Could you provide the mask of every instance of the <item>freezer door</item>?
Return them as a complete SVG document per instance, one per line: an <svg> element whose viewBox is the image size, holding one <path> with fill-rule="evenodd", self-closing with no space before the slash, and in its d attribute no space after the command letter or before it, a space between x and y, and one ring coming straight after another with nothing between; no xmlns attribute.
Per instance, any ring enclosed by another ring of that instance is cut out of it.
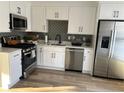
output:
<svg viewBox="0 0 124 93"><path fill-rule="evenodd" d="M107 77L108 69L108 63L110 48L112 36L112 34L114 30L115 22L113 21L101 21L100 24L98 38L97 44L96 55L94 69L94 75L97 76Z"/></svg>
<svg viewBox="0 0 124 93"><path fill-rule="evenodd" d="M108 77L122 79L124 79L124 22L116 22L115 29L114 42L113 43L112 52L110 57L109 68L108 73Z"/></svg>

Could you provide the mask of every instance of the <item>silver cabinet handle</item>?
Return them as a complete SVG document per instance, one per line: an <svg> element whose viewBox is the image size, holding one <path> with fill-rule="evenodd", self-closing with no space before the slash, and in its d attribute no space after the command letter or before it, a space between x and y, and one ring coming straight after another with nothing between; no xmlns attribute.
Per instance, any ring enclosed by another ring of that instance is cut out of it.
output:
<svg viewBox="0 0 124 93"><path fill-rule="evenodd" d="M59 18L59 13L57 12L55 12L55 18Z"/></svg>
<svg viewBox="0 0 124 93"><path fill-rule="evenodd" d="M81 32L83 32L83 25L81 28Z"/></svg>
<svg viewBox="0 0 124 93"><path fill-rule="evenodd" d="M83 61L85 61L86 57L87 56L84 56Z"/></svg>
<svg viewBox="0 0 124 93"><path fill-rule="evenodd" d="M21 8L19 7L17 7L17 13L20 14L21 14Z"/></svg>
<svg viewBox="0 0 124 93"><path fill-rule="evenodd" d="M40 48L40 52L42 52L42 48Z"/></svg>
<svg viewBox="0 0 124 93"><path fill-rule="evenodd" d="M54 57L55 59L56 55L54 52Z"/></svg>
<svg viewBox="0 0 124 93"><path fill-rule="evenodd" d="M57 11L57 18L59 18L59 13Z"/></svg>
<svg viewBox="0 0 124 93"><path fill-rule="evenodd" d="M13 56L15 57L20 56L18 55L20 54L16 54L16 55Z"/></svg>
<svg viewBox="0 0 124 93"><path fill-rule="evenodd" d="M51 58L53 58L53 53L51 53Z"/></svg>
<svg viewBox="0 0 124 93"><path fill-rule="evenodd" d="M78 31L81 32L81 28L80 25Z"/></svg>
<svg viewBox="0 0 124 93"><path fill-rule="evenodd" d="M113 11L113 16L115 19L116 13L116 11Z"/></svg>
<svg viewBox="0 0 124 93"><path fill-rule="evenodd" d="M117 15L116 16L118 19L119 15L119 11L116 11Z"/></svg>

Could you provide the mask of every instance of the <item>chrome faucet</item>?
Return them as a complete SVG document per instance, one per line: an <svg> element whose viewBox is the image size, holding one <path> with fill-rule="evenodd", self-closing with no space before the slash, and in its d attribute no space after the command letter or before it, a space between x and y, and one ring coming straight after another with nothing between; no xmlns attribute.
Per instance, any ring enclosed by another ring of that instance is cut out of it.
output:
<svg viewBox="0 0 124 93"><path fill-rule="evenodd" d="M57 34L55 38L55 40L58 40L58 43L61 44L61 35L59 34Z"/></svg>

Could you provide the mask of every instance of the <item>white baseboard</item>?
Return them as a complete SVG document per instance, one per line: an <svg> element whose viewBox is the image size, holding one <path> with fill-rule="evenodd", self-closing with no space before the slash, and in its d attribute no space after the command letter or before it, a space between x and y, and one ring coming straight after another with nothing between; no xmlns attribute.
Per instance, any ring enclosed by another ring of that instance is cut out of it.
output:
<svg viewBox="0 0 124 93"><path fill-rule="evenodd" d="M65 71L65 69L63 68L57 68L53 67L41 66L37 65L36 68L42 68L47 69L58 70Z"/></svg>

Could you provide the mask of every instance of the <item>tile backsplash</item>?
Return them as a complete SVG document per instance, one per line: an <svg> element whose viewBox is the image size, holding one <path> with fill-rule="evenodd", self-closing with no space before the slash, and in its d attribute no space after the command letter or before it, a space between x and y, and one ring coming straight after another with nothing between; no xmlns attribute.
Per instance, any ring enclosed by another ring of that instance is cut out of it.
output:
<svg viewBox="0 0 124 93"><path fill-rule="evenodd" d="M92 45L93 35L84 35L72 34L74 35L70 34L67 34L68 28L68 21L58 20L48 20L48 33L36 32L19 32L15 31L17 32L12 32L0 33L0 37L5 36L11 36L15 35L16 36L20 36L22 38L25 36L30 36L35 35L33 36L38 36L40 40L44 40L45 38L45 36L47 33L49 40L55 40L56 35L59 34L61 35L62 42L63 41L77 42L75 41L80 42L83 44L83 43L87 43L91 45ZM1 43L1 39L0 41Z"/></svg>
<svg viewBox="0 0 124 93"><path fill-rule="evenodd" d="M3 36L20 36L21 38L27 34L24 32L2 32L4 33L0 33L0 38ZM1 38L0 41L1 43Z"/></svg>
<svg viewBox="0 0 124 93"><path fill-rule="evenodd" d="M57 20L48 20L48 34L49 40L55 40L56 35L58 34L62 35L61 36L62 41L66 41L67 39L67 35L68 25L68 21L65 21L61 20L63 21Z"/></svg>

